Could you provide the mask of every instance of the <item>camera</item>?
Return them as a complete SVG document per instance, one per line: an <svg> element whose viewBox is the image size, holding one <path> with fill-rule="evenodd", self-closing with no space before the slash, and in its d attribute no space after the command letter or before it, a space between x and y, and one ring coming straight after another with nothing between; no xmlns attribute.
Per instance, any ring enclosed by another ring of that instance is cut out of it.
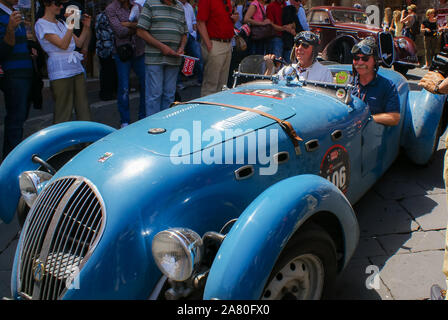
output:
<svg viewBox="0 0 448 320"><path fill-rule="evenodd" d="M430 71L434 71L440 73L445 79L448 75L448 48L444 47L440 53L434 56L430 67L429 69Z"/></svg>

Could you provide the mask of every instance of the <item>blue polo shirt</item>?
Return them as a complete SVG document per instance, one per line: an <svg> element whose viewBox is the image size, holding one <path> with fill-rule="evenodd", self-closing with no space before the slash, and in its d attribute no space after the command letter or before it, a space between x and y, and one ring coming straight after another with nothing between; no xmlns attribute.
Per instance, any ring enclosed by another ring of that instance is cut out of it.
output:
<svg viewBox="0 0 448 320"><path fill-rule="evenodd" d="M357 97L364 101L369 107L371 114L385 113L394 112L400 112L398 92L394 83L391 81L378 74L377 73L375 78L365 86L359 84L353 88L352 95Z"/></svg>

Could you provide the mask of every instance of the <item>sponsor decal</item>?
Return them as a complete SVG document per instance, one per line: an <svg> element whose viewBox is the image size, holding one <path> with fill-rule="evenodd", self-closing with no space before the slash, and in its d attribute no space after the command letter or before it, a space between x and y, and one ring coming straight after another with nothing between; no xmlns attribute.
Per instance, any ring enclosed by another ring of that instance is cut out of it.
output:
<svg viewBox="0 0 448 320"><path fill-rule="evenodd" d="M336 83L339 84L346 84L349 79L349 75L348 73L344 71L339 71L341 72L336 73Z"/></svg>
<svg viewBox="0 0 448 320"><path fill-rule="evenodd" d="M349 156L347 150L341 145L334 145L329 148L325 154L321 163L319 175L325 178L331 182L335 185L344 193L347 191L349 185L350 179L350 167Z"/></svg>
<svg viewBox="0 0 448 320"><path fill-rule="evenodd" d="M111 157L113 156L113 153L109 152L106 152L103 156L98 159L98 162L104 163L106 161Z"/></svg>
<svg viewBox="0 0 448 320"><path fill-rule="evenodd" d="M346 91L343 89L341 88L337 90L336 93L337 98L341 99L345 98L346 94Z"/></svg>
<svg viewBox="0 0 448 320"><path fill-rule="evenodd" d="M241 94L246 95L257 96L275 99L279 100L283 100L283 99L288 97L292 95L276 89L245 89L235 92L232 93L235 94Z"/></svg>

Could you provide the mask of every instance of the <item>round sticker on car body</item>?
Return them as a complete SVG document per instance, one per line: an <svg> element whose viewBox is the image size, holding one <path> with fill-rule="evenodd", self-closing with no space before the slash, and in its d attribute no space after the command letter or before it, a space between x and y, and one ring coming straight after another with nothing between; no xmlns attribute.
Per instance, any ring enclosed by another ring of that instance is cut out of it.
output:
<svg viewBox="0 0 448 320"><path fill-rule="evenodd" d="M348 79L349 79L349 75L348 73L344 71L339 71L341 72L336 73L335 77L336 79L336 83L339 84L343 84L347 83Z"/></svg>
<svg viewBox="0 0 448 320"><path fill-rule="evenodd" d="M337 187L344 193L347 191L349 185L350 179L350 167L349 156L347 150L341 145L334 145L328 149L323 158L321 163L319 175L331 182Z"/></svg>

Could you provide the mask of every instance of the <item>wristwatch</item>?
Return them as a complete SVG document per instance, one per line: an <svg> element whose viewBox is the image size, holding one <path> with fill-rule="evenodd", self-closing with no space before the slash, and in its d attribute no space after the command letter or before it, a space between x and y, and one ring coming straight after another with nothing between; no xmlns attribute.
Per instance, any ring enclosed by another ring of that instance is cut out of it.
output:
<svg viewBox="0 0 448 320"><path fill-rule="evenodd" d="M444 79L440 79L442 80L439 80L436 84L434 88L434 93L437 94L442 94L439 92L439 88L440 84L444 81Z"/></svg>

